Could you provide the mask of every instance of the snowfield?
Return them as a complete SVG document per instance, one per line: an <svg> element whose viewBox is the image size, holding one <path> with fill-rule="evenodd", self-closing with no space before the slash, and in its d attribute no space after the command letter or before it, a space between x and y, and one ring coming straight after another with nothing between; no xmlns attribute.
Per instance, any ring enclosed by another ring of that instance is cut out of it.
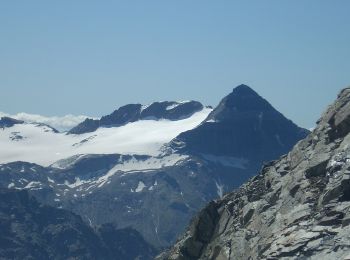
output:
<svg viewBox="0 0 350 260"><path fill-rule="evenodd" d="M10 128L0 129L0 163L6 163L16 161L25 161L35 163L44 166L48 166L59 160L72 156L80 154L111 154L115 153L124 154L135 154L155 156L160 155L160 148L166 143L170 141L182 132L192 129L203 121L213 109L206 108L194 114L189 118L177 121L163 120L143 120L131 123L121 127L99 128L95 132L78 135L68 135L64 133L54 133L50 128L46 126L27 123L23 124L17 124Z"/></svg>

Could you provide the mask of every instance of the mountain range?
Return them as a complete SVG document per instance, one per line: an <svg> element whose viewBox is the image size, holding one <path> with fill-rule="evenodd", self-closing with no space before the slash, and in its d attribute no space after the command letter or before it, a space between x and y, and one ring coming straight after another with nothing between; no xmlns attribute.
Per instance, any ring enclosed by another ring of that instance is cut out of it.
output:
<svg viewBox="0 0 350 260"><path fill-rule="evenodd" d="M251 177L257 174L263 164L275 159L286 153L299 141L307 136L308 130L299 127L286 118L248 86L240 85L222 100L218 106L213 109L195 101L179 102L156 102L148 106L132 104L121 107L110 114L99 119L87 119L66 133L61 133L49 126L4 118L0 120L0 186L5 193L25 190L28 194L22 195L35 199L37 204L58 209L79 218L96 237L96 244L106 247L111 241L103 240L98 230L102 227L118 227L107 232L120 232L126 229L132 230L144 245L142 255L145 259L174 243L178 236L182 234L193 216L211 200L222 197L225 193L237 188ZM37 233L35 229L21 231L25 233ZM90 246L81 240L81 248ZM106 251L113 252L113 246Z"/></svg>

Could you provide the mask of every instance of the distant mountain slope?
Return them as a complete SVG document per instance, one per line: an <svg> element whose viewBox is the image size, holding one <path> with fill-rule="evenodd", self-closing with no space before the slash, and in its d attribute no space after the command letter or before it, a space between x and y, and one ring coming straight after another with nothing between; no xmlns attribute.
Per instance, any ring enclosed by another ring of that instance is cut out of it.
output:
<svg viewBox="0 0 350 260"><path fill-rule="evenodd" d="M160 154L162 146L184 131L194 128L204 120L211 111L208 107L203 109L186 118L175 121L166 119L162 120L141 120L117 127L102 127L91 133L80 134L78 135L59 133L54 129L46 125L34 123L25 123L21 121L6 119L0 121L5 127L0 129L0 163L5 163L15 161L26 161L48 166L58 160L81 154L109 154L113 153L132 154L144 154L156 156Z"/></svg>
<svg viewBox="0 0 350 260"><path fill-rule="evenodd" d="M28 195L27 191L19 191L4 189L0 189L0 259L118 259L122 260L147 259L151 259L154 254L154 250L150 247L136 231L130 229L120 230L116 230L113 225L105 225L95 230L85 224L80 217L65 210L39 204L32 196Z"/></svg>
<svg viewBox="0 0 350 260"><path fill-rule="evenodd" d="M322 259L326 260L341 259L349 259L350 255L350 108L350 88L345 88L339 95L337 100L329 107L318 122L316 129L305 139L300 142L285 156L266 165L259 174L235 191L226 195L223 199L211 202L193 221L185 234L168 253L161 255L159 259L175 260L210 259Z"/></svg>
<svg viewBox="0 0 350 260"><path fill-rule="evenodd" d="M0 165L0 187L16 189L27 189L41 202L70 210L79 215L87 222L96 225L113 222L121 228L132 227L142 234L145 239L159 250L173 243L178 235L182 233L192 216L209 201L239 186L250 177L256 174L265 160L275 159L281 154L270 151L278 145L279 153L287 152L288 145L299 140L298 136L305 131L297 127L276 112L267 117L269 120L262 118L262 127L264 134L257 133L257 138L245 134L245 130L250 133L252 125L259 126L256 115L266 111L252 102L247 102L247 108L255 111L253 115L247 114L247 124L231 124L240 113L229 113L220 119L221 123L208 122L212 126L211 131L217 134L215 141L222 145L223 152L219 153L214 149L203 150L207 142L210 149L214 137L202 135L202 125L207 124L208 116L212 109L205 108L186 119L174 121L170 120L141 120L118 127L100 128L93 133L74 135L63 135L49 134L50 138L45 139L45 148L40 152L50 160L56 156L54 152L59 151L61 145L66 143L69 138L79 138L75 146L67 151L72 152L72 156L66 158L67 153L59 154L60 159L48 167L22 162L16 162ZM191 133L200 141L191 143L191 139L173 139L182 132L199 126ZM225 148L230 143L234 145L237 138L246 145L240 154ZM231 105L222 101L216 111L230 109ZM245 96L244 92L234 89L233 93L239 95L242 100ZM287 145L280 145L274 134L278 134ZM261 143L265 144L264 154L256 146ZM28 146L31 152L26 155L35 155L35 147ZM287 121L285 128L279 127L278 121L282 125ZM262 102L262 98L255 94L256 98ZM63 139L53 139L59 135ZM288 134L292 137L288 143ZM271 119L277 123L270 124ZM238 137L231 136L236 133ZM242 113L243 118L247 113ZM85 154L91 152L96 154Z"/></svg>
<svg viewBox="0 0 350 260"><path fill-rule="evenodd" d="M171 120L181 120L190 117L195 113L200 111L204 108L202 104L196 101L174 102L165 101L161 102L155 102L147 106L143 106L140 104L129 104L121 107L116 110L110 115L104 116L100 119L87 119L72 129L67 133L72 134L81 134L96 131L100 127L105 127L122 126L128 123L134 122L140 120L145 120L149 119L156 120L164 119Z"/></svg>

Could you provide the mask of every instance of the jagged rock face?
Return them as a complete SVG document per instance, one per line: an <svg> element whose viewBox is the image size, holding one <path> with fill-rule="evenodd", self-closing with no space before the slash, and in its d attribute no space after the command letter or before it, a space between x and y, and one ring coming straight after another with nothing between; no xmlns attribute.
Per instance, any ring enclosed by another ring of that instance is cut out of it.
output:
<svg viewBox="0 0 350 260"><path fill-rule="evenodd" d="M289 151L297 141L306 137L308 131L297 126L291 121L287 119L254 91L246 85L240 85L221 101L219 105L211 112L206 120L201 125L194 129L180 134L174 141L172 145L175 149L182 151L187 151L202 154L211 154L219 156L223 155L227 156L248 158L252 161L260 162L271 160Z"/></svg>
<svg viewBox="0 0 350 260"><path fill-rule="evenodd" d="M317 128L305 139L297 144L289 154L267 165L262 169L261 173L235 191L226 195L222 200L215 201L201 211L185 234L170 251L161 255L159 259L349 259L350 255L350 108L350 87L340 93L335 103L331 105L318 122Z"/></svg>
<svg viewBox="0 0 350 260"><path fill-rule="evenodd" d="M189 101L180 103L176 102L171 102L165 101L163 102L155 102L148 106L144 107L140 104L130 104L123 106L116 110L111 114L103 117L99 120L87 119L69 131L70 134L81 134L95 131L97 128L102 127L121 126L131 122L150 119L157 120L161 119L176 120L180 120L189 117L195 113L203 109L203 105L199 102L195 101Z"/></svg>
<svg viewBox="0 0 350 260"><path fill-rule="evenodd" d="M12 127L13 125L18 124L23 124L24 122L25 121L18 120L8 117L2 117L0 120L0 128Z"/></svg>
<svg viewBox="0 0 350 260"><path fill-rule="evenodd" d="M7 259L106 259L152 259L154 251L135 230L130 229L118 230L111 224L102 226L94 229L84 223L80 217L66 210L56 208L38 203L35 198L29 195L27 191L19 191L4 189L0 189L0 259ZM133 250L128 250L132 244Z"/></svg>

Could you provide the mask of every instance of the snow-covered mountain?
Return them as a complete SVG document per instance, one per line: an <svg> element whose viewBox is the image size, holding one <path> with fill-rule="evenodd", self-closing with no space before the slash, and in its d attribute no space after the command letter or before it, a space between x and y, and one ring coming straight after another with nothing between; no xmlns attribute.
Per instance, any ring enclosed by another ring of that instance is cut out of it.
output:
<svg viewBox="0 0 350 260"><path fill-rule="evenodd" d="M94 226L112 222L122 228L130 226L142 234L146 241L159 249L172 243L183 230L193 215L209 201L237 187L258 171L263 163L287 152L292 146L306 135L307 131L298 127L278 112L248 86L238 86L214 110L204 107L196 102L157 102L147 107L139 105L127 105L98 120L86 120L67 134L57 133L47 126L21 123L17 123L0 131L0 179L0 187L15 189L26 189L42 203L70 210L79 215L88 223Z"/></svg>
<svg viewBox="0 0 350 260"><path fill-rule="evenodd" d="M27 123L9 118L3 117L0 121L0 163L4 163L16 161L25 161L47 166L52 164L59 160L67 158L75 155L88 154L111 154L115 153L124 154L138 154L156 156L160 154L162 146L170 141L182 132L192 129L201 123L213 109L201 107L201 110L195 112L186 118L179 118L179 120L161 119L156 118L148 119L143 119L120 126L101 126L92 132L77 134L72 134L60 133L47 125L35 123Z"/></svg>

